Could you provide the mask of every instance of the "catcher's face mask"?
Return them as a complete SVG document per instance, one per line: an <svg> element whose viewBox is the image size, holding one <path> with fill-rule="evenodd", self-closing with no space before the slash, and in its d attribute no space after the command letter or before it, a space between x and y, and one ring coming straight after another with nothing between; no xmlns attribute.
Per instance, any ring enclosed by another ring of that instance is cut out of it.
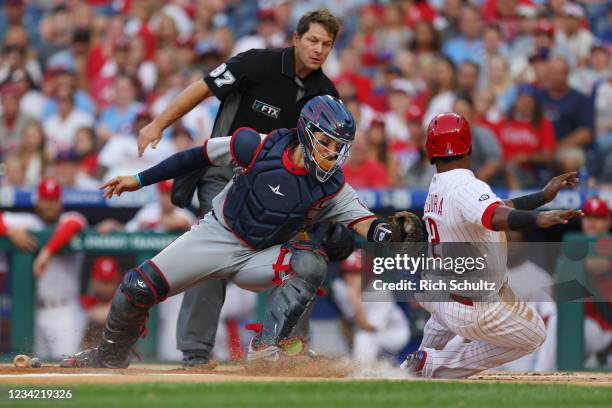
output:
<svg viewBox="0 0 612 408"><path fill-rule="evenodd" d="M314 174L319 181L323 182L329 179L334 172L343 165L349 156L349 151L353 140L345 140L334 136L325 132L310 121L305 128L306 143L301 145L304 151L306 167L310 170L314 170Z"/></svg>

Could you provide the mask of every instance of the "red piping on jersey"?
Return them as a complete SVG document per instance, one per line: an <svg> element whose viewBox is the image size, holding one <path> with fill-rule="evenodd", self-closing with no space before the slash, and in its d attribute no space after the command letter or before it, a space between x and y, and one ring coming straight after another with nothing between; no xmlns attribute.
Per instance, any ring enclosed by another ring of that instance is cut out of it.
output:
<svg viewBox="0 0 612 408"><path fill-rule="evenodd" d="M247 166L248 167L244 168L243 173L245 173L249 171L253 166L258 156L270 135L275 131L273 130L264 138L258 146L251 160Z"/></svg>
<svg viewBox="0 0 612 408"><path fill-rule="evenodd" d="M69 218L61 223L53 234L49 241L47 243L45 247L52 255L64 247L76 234L80 232L83 227L82 222L75 218Z"/></svg>
<svg viewBox="0 0 612 408"><path fill-rule="evenodd" d="M151 260L147 260L147 264L148 263L153 267L163 280L167 287L168 287L168 292L171 288L165 276L156 264L154 264Z"/></svg>
<svg viewBox="0 0 612 408"><path fill-rule="evenodd" d="M496 231L492 223L492 219L496 208L497 208L502 205L502 201L496 201L498 202L491 203L485 210L482 215L481 220L483 226L488 229L494 231Z"/></svg>
<svg viewBox="0 0 612 408"><path fill-rule="evenodd" d="M3 235L7 235L8 231L8 228L4 222L3 212L0 212L0 235L5 236Z"/></svg>
<svg viewBox="0 0 612 408"><path fill-rule="evenodd" d="M230 153L234 162L239 165L243 167L243 163L240 163L235 155L234 150L234 142L236 134L243 129L252 131L257 133L253 128L243 126L236 129L231 136L230 143Z"/></svg>
<svg viewBox="0 0 612 408"><path fill-rule="evenodd" d="M369 215L367 216L361 217L355 220L348 224L347 228L352 229L354 225L360 222L368 219L377 218L375 215Z"/></svg>
<svg viewBox="0 0 612 408"><path fill-rule="evenodd" d="M204 142L203 147L203 153L205 158L211 165L213 164L209 157L207 150L207 147L208 139Z"/></svg>
<svg viewBox="0 0 612 408"><path fill-rule="evenodd" d="M306 168L298 165L292 160L291 155L291 149L292 147L290 143L284 150L282 154L282 163L286 170L292 174L300 176L304 176L308 174L308 172ZM295 147L299 149L299 146Z"/></svg>

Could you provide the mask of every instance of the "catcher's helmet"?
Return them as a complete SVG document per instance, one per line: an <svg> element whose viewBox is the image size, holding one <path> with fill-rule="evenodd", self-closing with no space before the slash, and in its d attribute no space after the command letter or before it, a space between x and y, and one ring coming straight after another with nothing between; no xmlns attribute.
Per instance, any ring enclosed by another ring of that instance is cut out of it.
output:
<svg viewBox="0 0 612 408"><path fill-rule="evenodd" d="M301 111L297 127L297 133L299 141L304 153L304 159L307 170L322 182L328 180L336 170L340 168L348 157L350 148L355 136L356 128L355 120L350 112L340 100L329 95L315 97L307 102ZM323 135L316 136L316 132L322 132Z"/></svg>
<svg viewBox="0 0 612 408"><path fill-rule="evenodd" d="M469 124L463 116L450 112L439 114L432 119L428 127L427 132L426 148L428 158L431 162L433 158L440 157L447 157L463 155L469 153L471 149L471 133Z"/></svg>

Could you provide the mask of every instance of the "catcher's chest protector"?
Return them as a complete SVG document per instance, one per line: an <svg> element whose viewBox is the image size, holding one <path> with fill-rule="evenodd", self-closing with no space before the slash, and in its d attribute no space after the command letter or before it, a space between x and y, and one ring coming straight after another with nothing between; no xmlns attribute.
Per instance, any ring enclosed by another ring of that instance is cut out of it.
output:
<svg viewBox="0 0 612 408"><path fill-rule="evenodd" d="M237 236L255 249L263 249L270 246L287 242L307 224L309 209L331 198L340 191L344 183L344 177L341 171L337 171L327 182L321 183L309 174L290 171L283 162L283 153L291 142L297 141L297 135L288 129L278 129L269 134L256 154L255 161L239 176L235 180L226 197L223 210L226 223Z"/></svg>

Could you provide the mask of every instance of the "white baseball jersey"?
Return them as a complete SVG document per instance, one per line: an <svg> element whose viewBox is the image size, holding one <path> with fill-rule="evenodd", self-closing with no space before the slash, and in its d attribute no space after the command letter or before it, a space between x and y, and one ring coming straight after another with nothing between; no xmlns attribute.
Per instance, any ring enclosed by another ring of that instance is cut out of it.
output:
<svg viewBox="0 0 612 408"><path fill-rule="evenodd" d="M54 255L49 262L42 277L38 279L36 287L37 296L37 300L45 302L49 301L53 302L70 300L74 299L78 300L80 295L79 282L79 274L83 259L84 253L72 252ZM17 213L3 212L3 219L7 227L20 228L26 229L30 231L39 231L45 228L45 224L37 215L28 213ZM58 225L70 219L74 219L84 226L87 225L87 220L80 214L76 212L66 212L59 217Z"/></svg>
<svg viewBox="0 0 612 408"><path fill-rule="evenodd" d="M483 225L484 216L502 202L485 182L477 179L469 169L457 169L435 174L431 181L424 209L424 219L429 237L429 242L505 242L505 234L491 229L491 225Z"/></svg>
<svg viewBox="0 0 612 408"><path fill-rule="evenodd" d="M541 318L534 309L516 297L509 287L505 287L486 297L486 301L481 301L477 298L458 298L453 294L448 294L448 301L420 301L421 305L430 312L431 316L426 325L420 348L425 356L420 368L424 377L461 378L513 361L536 350L546 339L546 328ZM501 201L491 190L487 184L477 179L469 169L455 169L446 172L435 174L431 182L424 210L424 216L430 243L457 242L482 243L477 247L484 247L490 255L485 263L489 269L494 268L495 288L500 288L506 273L506 261L505 234L492 229L491 220L492 214ZM450 342L457 334L471 342Z"/></svg>
<svg viewBox="0 0 612 408"><path fill-rule="evenodd" d="M83 336L86 322L84 313L79 303L80 291L80 272L84 256L82 252L67 252L53 255L49 261L44 273L36 282L36 311L34 333L34 346L36 355L42 358L60 358L64 355L73 354L79 350L81 340ZM31 231L40 231L46 227L43 221L35 214L2 212L4 224L10 228L22 228ZM88 224L86 220L81 214L74 212L68 212L61 215L57 225L70 220L75 220L84 227ZM34 273L31 271L12 271L16 273Z"/></svg>
<svg viewBox="0 0 612 408"><path fill-rule="evenodd" d="M502 200L497 197L486 183L476 178L470 169L456 169L449 171L435 174L432 179L424 209L424 217L430 244L449 242L460 242L479 243L469 247L465 245L446 246L436 250L437 254L444 257L471 257L486 256L486 272L478 276L473 271L472 276L476 281L481 277L486 277L489 282L494 282L498 290L506 279L507 251L505 233L494 230L490 222L492 214L496 207L503 204Z"/></svg>

